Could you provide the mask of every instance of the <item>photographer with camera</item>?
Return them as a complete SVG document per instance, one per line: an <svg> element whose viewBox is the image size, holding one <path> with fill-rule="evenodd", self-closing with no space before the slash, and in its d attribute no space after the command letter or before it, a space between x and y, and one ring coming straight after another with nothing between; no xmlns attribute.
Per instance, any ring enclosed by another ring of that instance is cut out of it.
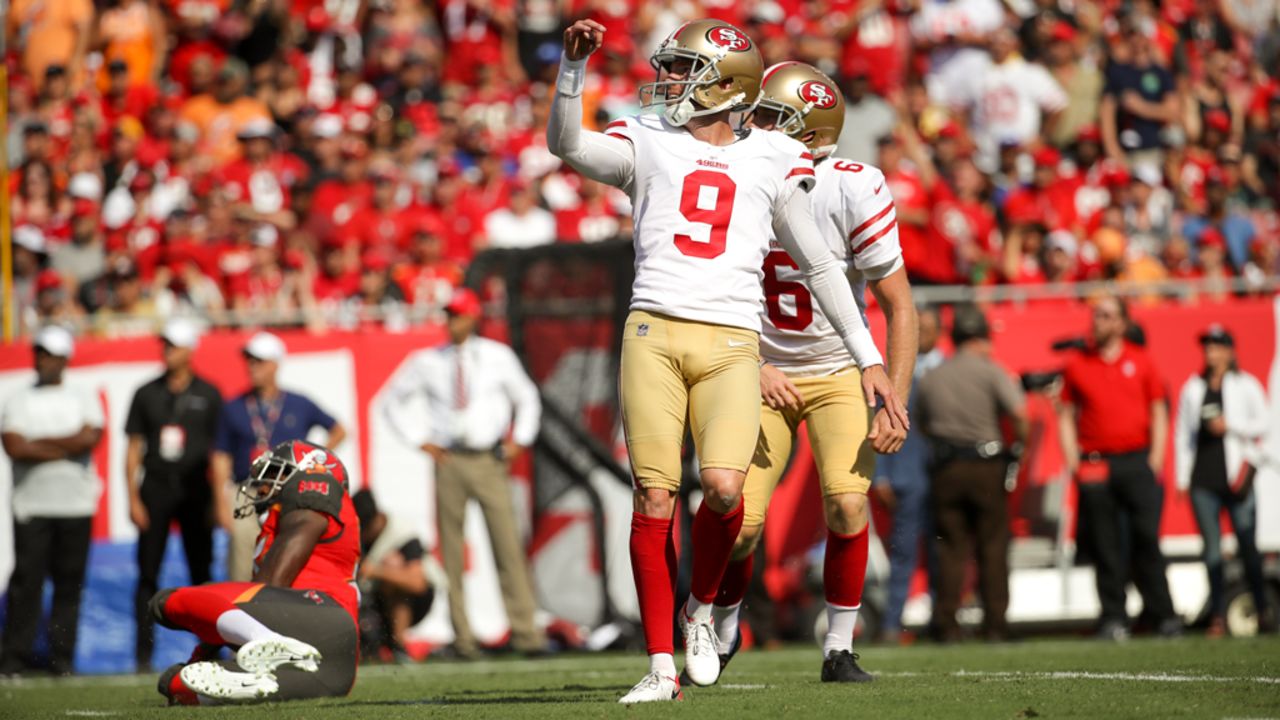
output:
<svg viewBox="0 0 1280 720"><path fill-rule="evenodd" d="M1226 634L1225 614L1226 610L1224 561L1221 550L1221 512L1228 511L1257 611L1260 632L1276 632L1276 620L1269 607L1262 570L1262 562L1255 540L1257 502L1252 488L1261 449L1259 443L1268 430L1267 400L1264 388L1255 377L1237 368L1234 336L1222 326L1214 324L1198 337L1204 353L1204 371L1190 377L1182 387L1174 441L1177 489L1184 498L1188 493L1203 540L1203 556L1210 584L1210 616L1207 637L1221 637Z"/></svg>
<svg viewBox="0 0 1280 720"><path fill-rule="evenodd" d="M1009 522L1006 500L1006 473L1015 454L1005 443L1000 420L1010 418L1018 444L1026 438L1025 396L1008 374L993 361L989 326L983 313L974 306L957 306L951 331L956 353L919 382L917 417L931 448L930 480L938 559L937 596L931 628L941 642L949 642L961 639L956 614L959 607L971 533L976 537L980 593L984 608L983 635L989 642L1007 639Z"/></svg>
<svg viewBox="0 0 1280 720"><path fill-rule="evenodd" d="M1130 630L1125 601L1130 569L1147 611L1162 636L1181 635L1182 622L1174 613L1165 573L1166 563L1158 539L1163 493L1158 478L1164 464L1168 417L1164 386L1146 350L1126 338L1130 323L1127 307L1117 296L1104 296L1095 303L1092 316L1092 342L1069 360L1065 368L1059 418L1060 439L1067 467L1077 482L1081 520L1078 539L1092 550L1101 610L1098 632L1099 639L1126 640ZM1121 535L1127 527L1128 541Z"/></svg>

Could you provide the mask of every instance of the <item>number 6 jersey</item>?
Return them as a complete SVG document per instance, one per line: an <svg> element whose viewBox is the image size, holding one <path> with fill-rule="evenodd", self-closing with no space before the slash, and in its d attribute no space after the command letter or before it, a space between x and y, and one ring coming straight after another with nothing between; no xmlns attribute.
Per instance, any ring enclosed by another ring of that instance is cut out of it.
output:
<svg viewBox="0 0 1280 720"><path fill-rule="evenodd" d="M815 175L811 155L801 143L775 131L750 130L731 145L717 146L696 139L685 129L671 126L659 115L644 115L617 120L606 127L605 134L630 141L634 145L635 167L633 178L623 187L632 197L636 258L631 309L648 311L687 320L761 331L760 308L762 268L769 246L776 207L780 206L796 183L811 184Z"/></svg>
<svg viewBox="0 0 1280 720"><path fill-rule="evenodd" d="M816 187L810 192L815 221L832 253L845 262L856 302L866 324L866 281L885 277L903 266L893 201L882 171L872 166L830 157L816 166ZM833 373L855 363L840 337L813 299L794 261L775 239L763 266L765 302L761 358L789 374L818 375Z"/></svg>

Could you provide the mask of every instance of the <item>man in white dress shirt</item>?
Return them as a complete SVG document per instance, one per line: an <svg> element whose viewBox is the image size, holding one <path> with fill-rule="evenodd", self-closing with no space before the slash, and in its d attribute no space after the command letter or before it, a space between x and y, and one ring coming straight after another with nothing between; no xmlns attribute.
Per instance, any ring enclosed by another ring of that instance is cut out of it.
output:
<svg viewBox="0 0 1280 720"><path fill-rule="evenodd" d="M476 294L461 287L446 306L450 342L416 356L392 384L386 410L393 427L410 442L430 455L435 463L439 545L448 582L448 598L457 654L464 658L477 657L479 650L467 618L463 586L464 560L464 523L467 501L474 498L482 509L493 549L501 589L512 632L512 647L520 652L537 653L545 647L545 636L533 621L535 603L523 545L518 537L507 465L533 442L539 430L541 407L538 391L513 351L504 344L474 335L482 310ZM425 430L406 415L407 400L420 393L426 397L428 420Z"/></svg>

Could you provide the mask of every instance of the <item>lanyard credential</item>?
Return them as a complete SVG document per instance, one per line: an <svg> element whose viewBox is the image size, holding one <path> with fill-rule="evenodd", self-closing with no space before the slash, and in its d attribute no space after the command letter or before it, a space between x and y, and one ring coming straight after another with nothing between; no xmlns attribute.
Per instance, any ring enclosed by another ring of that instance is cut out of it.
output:
<svg viewBox="0 0 1280 720"><path fill-rule="evenodd" d="M281 391L276 401L267 406L265 421L255 396L251 394L247 397L246 402L250 421L257 445L257 449L264 451L270 448L270 441L283 409L284 397L285 392Z"/></svg>

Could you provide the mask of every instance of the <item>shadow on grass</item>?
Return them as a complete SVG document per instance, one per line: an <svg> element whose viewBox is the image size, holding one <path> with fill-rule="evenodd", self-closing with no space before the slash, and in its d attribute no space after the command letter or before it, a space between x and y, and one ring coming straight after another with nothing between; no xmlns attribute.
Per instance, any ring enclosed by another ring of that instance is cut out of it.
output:
<svg viewBox="0 0 1280 720"><path fill-rule="evenodd" d="M327 707L357 708L362 707L428 706L500 705L515 704L544 704L612 700L629 690L630 686L601 686L567 685L557 688L533 688L516 692L506 689L480 690L467 690L440 696L410 699L362 700L323 703Z"/></svg>

